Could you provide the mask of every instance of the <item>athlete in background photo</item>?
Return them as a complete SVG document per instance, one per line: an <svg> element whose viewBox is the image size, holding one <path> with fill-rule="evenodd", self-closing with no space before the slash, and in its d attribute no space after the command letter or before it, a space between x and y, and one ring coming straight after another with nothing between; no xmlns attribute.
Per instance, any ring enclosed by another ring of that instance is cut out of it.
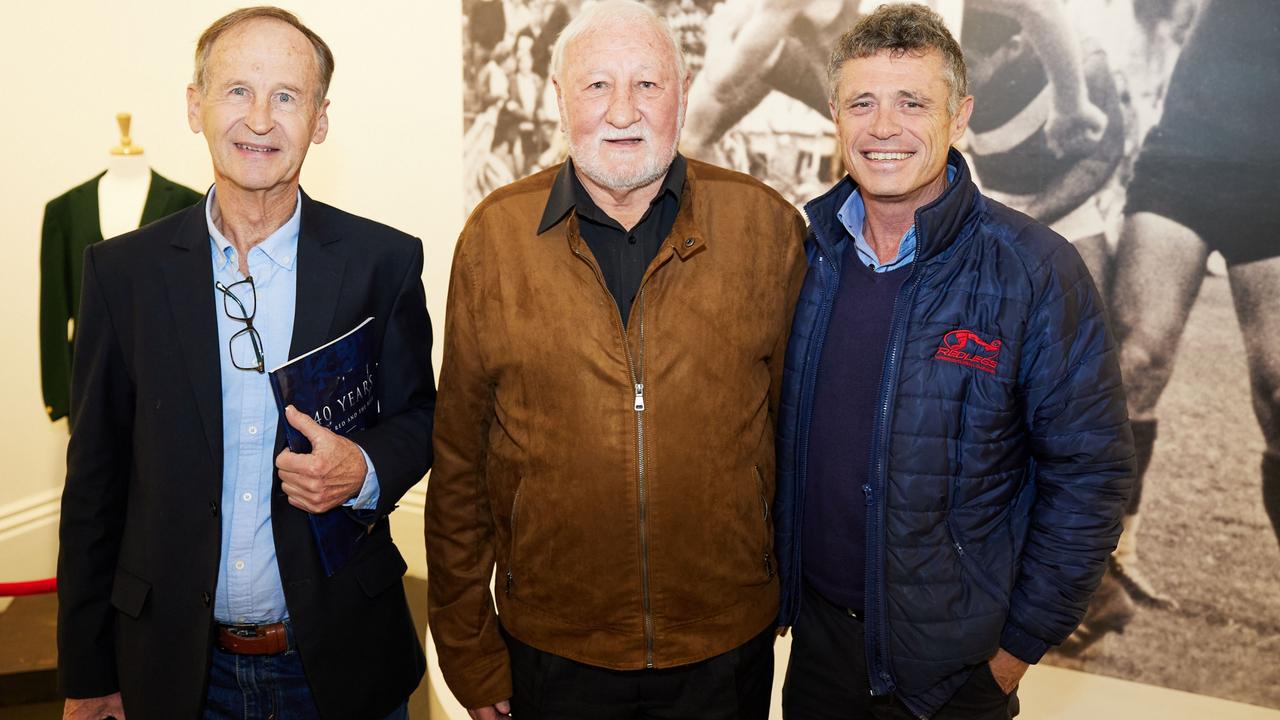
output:
<svg viewBox="0 0 1280 720"><path fill-rule="evenodd" d="M707 24L705 68L691 88L683 149L692 156L715 159L721 155L718 144L727 132L774 90L781 92L826 115L828 99L825 82L826 52L836 39L857 20L861 4L859 0L729 0L716 7ZM1043 116L1050 146L1056 155L1082 153L1096 146L1106 124L1106 115L1089 101L1079 51L1059 3L1024 0L966 0L965 12L977 11L1019 19L1028 37L1026 44L1044 56L1044 67L1052 101ZM922 3L936 8L938 1Z"/></svg>
<svg viewBox="0 0 1280 720"><path fill-rule="evenodd" d="M1110 254L1105 235L1105 221L1094 197L1112 177L1123 156L1126 124L1107 54L1097 45L1077 38L1059 2L1040 3L1040 14L1019 16L1009 12L1011 5L998 12L980 8L971 0L964 15L961 43L970 67L971 90L979 102L971 119L967 146L978 182L986 193L1050 226L1073 243L1105 297Z"/></svg>
<svg viewBox="0 0 1280 720"><path fill-rule="evenodd" d="M1156 405L1170 378L1183 331L1204 277L1206 258L1216 249L1225 258L1232 296L1245 347L1255 414L1267 445L1260 461L1264 507L1280 537L1280 324L1280 263L1275 234L1280 225L1280 181L1275 172L1280 160L1280 146L1271 140L1280 103L1280 29L1274 3L1267 0L1207 0L1170 77L1162 118L1145 138L1128 193L1124 225L1115 260L1115 277L1110 306L1118 337L1137 454L1137 480L1112 568L1134 600L1148 604L1168 604L1137 565L1137 537L1142 487L1157 437ZM1216 442L1212 428L1207 428L1202 442Z"/></svg>

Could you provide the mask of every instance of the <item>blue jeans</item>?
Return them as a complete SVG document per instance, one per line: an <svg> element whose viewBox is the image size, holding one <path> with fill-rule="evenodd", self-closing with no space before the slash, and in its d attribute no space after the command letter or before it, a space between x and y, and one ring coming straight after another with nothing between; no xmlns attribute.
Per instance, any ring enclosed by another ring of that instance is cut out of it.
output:
<svg viewBox="0 0 1280 720"><path fill-rule="evenodd" d="M320 716L304 674L299 653L294 648L277 655L238 655L226 652L214 646L204 713L205 720L319 720ZM407 701L387 716L385 720L408 720Z"/></svg>

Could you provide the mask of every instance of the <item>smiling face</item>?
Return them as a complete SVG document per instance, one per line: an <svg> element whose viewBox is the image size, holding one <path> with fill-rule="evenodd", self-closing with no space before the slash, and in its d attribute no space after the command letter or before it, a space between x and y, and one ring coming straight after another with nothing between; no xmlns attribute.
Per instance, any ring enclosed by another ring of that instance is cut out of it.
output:
<svg viewBox="0 0 1280 720"><path fill-rule="evenodd" d="M946 107L950 90L944 78L943 57L937 49L930 49L927 53L895 55L886 50L869 57L850 59L842 65L830 110L836 126L846 168L867 202L908 203L913 210L936 199L946 186L945 170L948 148L963 136L972 108L972 97L963 98L953 116Z"/></svg>
<svg viewBox="0 0 1280 720"><path fill-rule="evenodd" d="M662 179L674 158L684 115L683 100L689 78L679 78L674 54L667 37L656 27L614 22L588 30L566 45L562 71L554 78L563 131L567 134L570 154L584 184L593 184L617 192L646 187Z"/></svg>
<svg viewBox="0 0 1280 720"><path fill-rule="evenodd" d="M187 90L189 124L193 132L202 132L207 139L219 188L249 191L291 190L297 186L299 173L310 144L323 142L327 132L327 101L317 97L320 84L315 51L304 35L286 23L269 19L250 20L227 31L213 46L207 62L206 88L190 85Z"/></svg>

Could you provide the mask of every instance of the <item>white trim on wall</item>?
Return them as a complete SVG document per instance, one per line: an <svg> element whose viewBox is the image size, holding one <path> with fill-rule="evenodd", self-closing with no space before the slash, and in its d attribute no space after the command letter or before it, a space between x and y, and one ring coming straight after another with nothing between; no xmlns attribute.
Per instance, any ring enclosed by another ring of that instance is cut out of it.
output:
<svg viewBox="0 0 1280 720"><path fill-rule="evenodd" d="M18 537L56 523L60 514L60 502L62 487L58 487L38 492L9 503L0 507L0 543L4 543Z"/></svg>

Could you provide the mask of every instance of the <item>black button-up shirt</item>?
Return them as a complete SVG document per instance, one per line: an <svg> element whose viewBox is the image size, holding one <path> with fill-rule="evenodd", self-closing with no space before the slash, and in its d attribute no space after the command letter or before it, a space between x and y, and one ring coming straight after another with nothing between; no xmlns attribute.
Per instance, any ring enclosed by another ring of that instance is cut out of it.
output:
<svg viewBox="0 0 1280 720"><path fill-rule="evenodd" d="M625 328L645 272L673 228L679 208L686 175L686 160L677 154L659 191L638 223L629 232L598 207L577 177L571 159L563 165L554 181L538 230L540 234L561 221L571 211L576 211L581 235L599 265L606 286L614 298Z"/></svg>

